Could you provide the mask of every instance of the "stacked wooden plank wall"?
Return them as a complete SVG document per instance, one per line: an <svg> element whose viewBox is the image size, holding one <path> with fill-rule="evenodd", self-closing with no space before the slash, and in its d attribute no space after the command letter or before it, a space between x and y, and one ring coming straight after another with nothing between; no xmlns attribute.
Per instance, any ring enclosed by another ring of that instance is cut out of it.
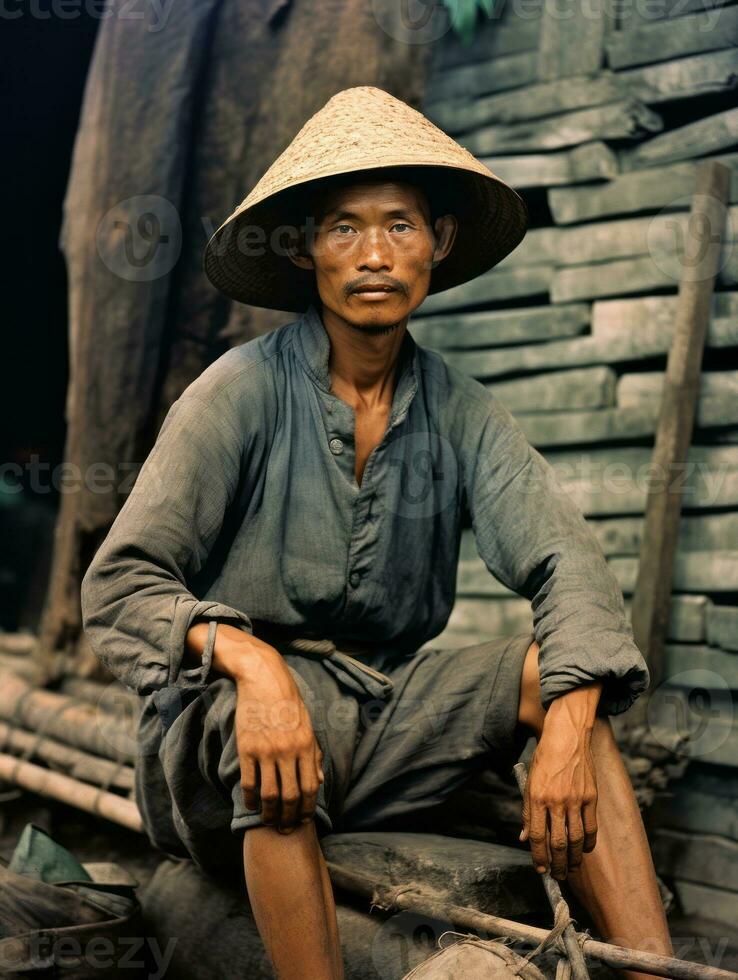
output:
<svg viewBox="0 0 738 980"><path fill-rule="evenodd" d="M738 919L738 727L733 719L738 689L738 249L732 237L738 227L738 4L677 0L612 4L599 0L580 5L529 0L507 0L466 48L449 35L440 43L424 112L527 197L533 225L522 245L498 267L468 284L427 299L410 324L414 338L490 387L515 414L533 443L555 467L560 480L586 514L629 604L635 582L649 463L681 267L679 254L698 158L716 157L733 169L728 241L723 254L708 339L696 429L685 479L685 500L667 654L668 685L653 703L654 721L690 728L695 736L686 777L653 808L654 848L659 869L673 884L684 909L733 925ZM467 528L463 538L456 605L446 631L428 645L451 646L524 629L532 623L530 605L489 576Z"/></svg>

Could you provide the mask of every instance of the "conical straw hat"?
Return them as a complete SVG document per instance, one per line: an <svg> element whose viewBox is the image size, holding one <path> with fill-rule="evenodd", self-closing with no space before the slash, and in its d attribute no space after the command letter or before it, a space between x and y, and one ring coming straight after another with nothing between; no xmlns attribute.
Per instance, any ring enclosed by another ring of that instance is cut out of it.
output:
<svg viewBox="0 0 738 980"><path fill-rule="evenodd" d="M211 237L205 249L204 266L208 278L221 291L244 304L302 313L316 297L314 272L297 268L285 252L283 235L292 218L296 225L305 224L305 212L295 208L295 201L308 202L310 190L333 176L385 168L407 168L397 176L420 177L441 199L453 202L449 210L457 216L458 230L451 252L431 272L429 293L439 292L474 278L494 266L519 244L527 228L527 211L521 197L475 157L416 110L377 87L361 86L341 90L310 118L232 214Z"/></svg>

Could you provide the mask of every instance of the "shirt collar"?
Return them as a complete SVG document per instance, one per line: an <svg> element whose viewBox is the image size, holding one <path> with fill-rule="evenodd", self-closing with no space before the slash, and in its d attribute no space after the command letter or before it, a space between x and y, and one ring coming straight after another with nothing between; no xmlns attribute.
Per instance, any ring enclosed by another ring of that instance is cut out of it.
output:
<svg viewBox="0 0 738 980"><path fill-rule="evenodd" d="M329 367L330 339L315 304L311 304L298 320L297 337L297 349L303 366L315 384L329 395L331 384ZM418 345L406 329L398 357L396 383L391 412L392 422L399 421L405 413L418 387L418 379L420 374Z"/></svg>

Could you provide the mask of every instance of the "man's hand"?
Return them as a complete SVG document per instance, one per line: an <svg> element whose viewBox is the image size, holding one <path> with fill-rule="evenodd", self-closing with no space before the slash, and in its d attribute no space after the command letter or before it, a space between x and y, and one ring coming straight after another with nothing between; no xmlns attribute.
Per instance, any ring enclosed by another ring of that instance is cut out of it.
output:
<svg viewBox="0 0 738 980"><path fill-rule="evenodd" d="M314 816L319 785L323 781L322 754L313 730L309 713L286 663L274 648L264 644L267 649L261 652L251 651L247 659L248 667L236 677L237 696L235 726L245 805L250 809L260 809L264 823L289 832L301 822L308 823Z"/></svg>
<svg viewBox="0 0 738 980"><path fill-rule="evenodd" d="M233 679L236 685L235 737L241 770L241 782L246 808L261 811L263 822L287 834L314 817L319 786L324 780L322 765L323 755L314 733L309 713L285 660L274 647L254 636L227 624L220 624L217 630L212 667ZM197 624L188 631L187 642L189 651L202 650L207 632L206 624ZM204 637L194 632L203 626L205 631Z"/></svg>
<svg viewBox="0 0 738 980"><path fill-rule="evenodd" d="M568 871L581 865L583 853L594 850L597 833L596 809L597 793L594 764L590 748L591 733L602 684L598 682L580 687L554 700L548 709L541 734L530 767L523 803L523 829L520 835L520 841L530 840L533 861L537 871L543 873L549 870L554 878L564 879Z"/></svg>

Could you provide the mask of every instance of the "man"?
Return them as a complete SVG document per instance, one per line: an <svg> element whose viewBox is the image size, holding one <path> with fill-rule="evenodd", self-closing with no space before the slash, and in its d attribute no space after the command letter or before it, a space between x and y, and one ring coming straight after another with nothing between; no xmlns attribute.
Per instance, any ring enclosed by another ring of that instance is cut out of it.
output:
<svg viewBox="0 0 738 980"><path fill-rule="evenodd" d="M508 771L532 733L538 739L529 777L521 841L529 842L535 867L569 880L606 939L670 954L671 948L643 824L606 715L625 710L648 683L648 672L625 619L622 595L588 526L509 413L482 384L447 366L439 355L414 343L407 320L427 295L472 278L504 257L525 234L525 209L515 193L424 117L379 89L362 87L338 93L312 118L207 246L206 270L214 283L238 301L301 312L299 319L225 353L173 405L138 480L82 582L83 625L95 651L118 677L145 696L136 794L150 838L161 848L215 870L236 863L231 842L238 841L254 917L278 977L342 977L334 901L316 831L362 829L436 805L480 767ZM534 630L458 650L419 649L442 630L453 606L461 527L468 517L489 572L533 602Z"/></svg>

